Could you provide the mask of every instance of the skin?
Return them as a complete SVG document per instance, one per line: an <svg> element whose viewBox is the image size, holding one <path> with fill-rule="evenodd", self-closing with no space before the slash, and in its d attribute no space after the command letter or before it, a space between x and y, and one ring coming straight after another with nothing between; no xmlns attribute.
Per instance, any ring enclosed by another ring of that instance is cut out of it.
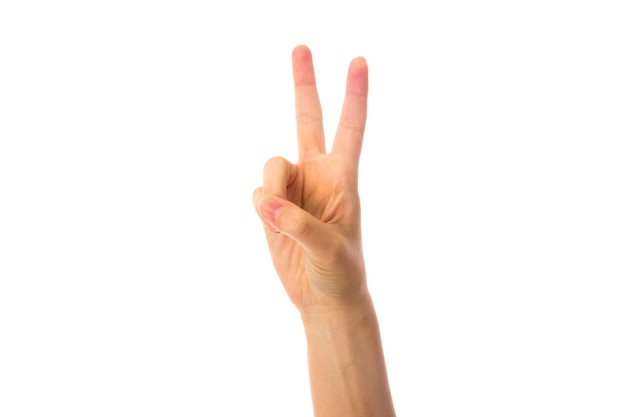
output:
<svg viewBox="0 0 626 417"><path fill-rule="evenodd" d="M314 411L317 417L342 416L395 416L389 387L376 314L367 286L361 236L360 206L358 192L358 168L367 115L368 69L365 59L361 57L352 60L348 70L345 98L339 124L331 152L326 151L321 108L318 96L311 53L307 46L297 46L292 53L299 161L294 165L280 156L268 159L263 172L263 185L255 190L253 196L254 205L264 226L269 249L277 273L290 299L301 314L307 340L310 379Z"/></svg>

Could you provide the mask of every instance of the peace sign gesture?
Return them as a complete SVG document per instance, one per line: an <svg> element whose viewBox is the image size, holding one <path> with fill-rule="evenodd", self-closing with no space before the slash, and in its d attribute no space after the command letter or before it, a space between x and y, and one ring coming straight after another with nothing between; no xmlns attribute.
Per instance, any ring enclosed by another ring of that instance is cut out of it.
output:
<svg viewBox="0 0 626 417"><path fill-rule="evenodd" d="M360 209L358 193L358 167L366 120L368 84L368 69L364 58L355 58L349 65L345 98L338 128L331 152L327 154L323 128L321 108L316 85L311 53L306 46L298 46L292 51L299 158L295 165L280 157L271 158L264 167L262 187L256 189L253 197L255 208L265 226L268 244L275 268L291 300L299 310L321 307L345 307L368 296L361 242Z"/></svg>

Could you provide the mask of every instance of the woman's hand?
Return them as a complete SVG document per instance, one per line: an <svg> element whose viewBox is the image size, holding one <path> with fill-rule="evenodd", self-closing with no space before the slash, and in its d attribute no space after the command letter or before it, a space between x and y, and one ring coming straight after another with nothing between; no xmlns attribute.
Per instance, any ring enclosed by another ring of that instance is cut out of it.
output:
<svg viewBox="0 0 626 417"><path fill-rule="evenodd" d="M297 164L293 164L280 157L271 158L264 167L263 185L255 190L253 198L256 209L265 226L267 240L275 268L291 300L300 311L341 308L368 300L361 240L360 207L358 192L358 166L367 114L368 69L364 58L355 58L349 65L345 98L340 121L331 152L326 152L321 109L317 91L311 53L306 46L297 46L293 52L293 70L299 155Z"/></svg>

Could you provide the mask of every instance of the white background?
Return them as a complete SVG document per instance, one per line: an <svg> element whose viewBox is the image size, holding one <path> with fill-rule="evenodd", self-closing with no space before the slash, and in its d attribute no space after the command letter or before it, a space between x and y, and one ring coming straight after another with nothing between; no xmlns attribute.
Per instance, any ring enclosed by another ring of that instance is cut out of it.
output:
<svg viewBox="0 0 626 417"><path fill-rule="evenodd" d="M378 311L397 413L402 416L624 416L626 412L626 167L626 16L618 1L427 1L423 2L183 1L4 1L0 5L0 416L311 416L304 337L299 318L276 279L251 202L252 190L260 184L262 165L271 155L296 156L290 59L292 47L302 42L312 48L328 134L331 141L341 104L347 66L352 57L364 55L370 65L370 110L361 166L364 241L370 286Z"/></svg>

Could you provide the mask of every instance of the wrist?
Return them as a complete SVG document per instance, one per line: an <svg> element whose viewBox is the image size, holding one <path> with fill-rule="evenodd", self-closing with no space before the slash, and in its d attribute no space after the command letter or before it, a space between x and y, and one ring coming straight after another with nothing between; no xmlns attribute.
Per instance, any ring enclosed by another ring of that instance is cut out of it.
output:
<svg viewBox="0 0 626 417"><path fill-rule="evenodd" d="M343 303L334 305L312 305L299 308L300 315L307 335L318 332L325 332L329 330L333 332L344 331L353 331L365 325L374 323L377 327L377 321L374 306L370 295L368 291L364 289L363 293L349 300L345 300Z"/></svg>
<svg viewBox="0 0 626 417"><path fill-rule="evenodd" d="M310 377L313 402L316 416L395 416L390 393L378 323L371 297L367 294L358 301L340 306L318 306L300 310L306 334Z"/></svg>

